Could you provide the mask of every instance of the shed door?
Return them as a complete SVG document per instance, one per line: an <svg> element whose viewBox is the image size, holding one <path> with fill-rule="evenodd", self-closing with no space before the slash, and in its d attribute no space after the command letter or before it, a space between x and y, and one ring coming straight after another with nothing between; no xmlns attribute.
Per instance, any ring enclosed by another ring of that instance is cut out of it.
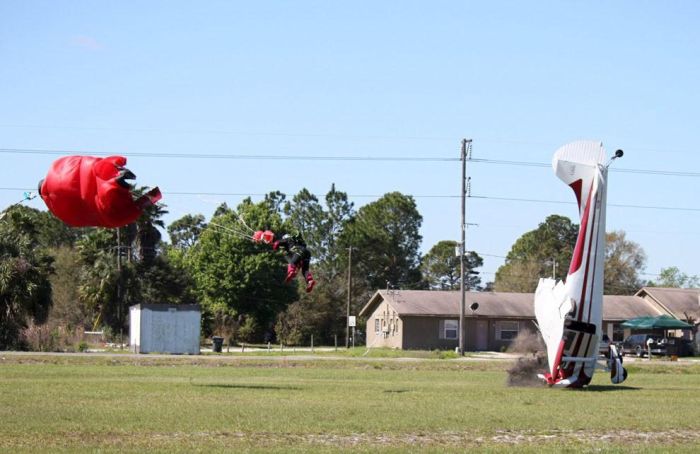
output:
<svg viewBox="0 0 700 454"><path fill-rule="evenodd" d="M488 350L488 320L477 320L476 327L476 351L483 351Z"/></svg>

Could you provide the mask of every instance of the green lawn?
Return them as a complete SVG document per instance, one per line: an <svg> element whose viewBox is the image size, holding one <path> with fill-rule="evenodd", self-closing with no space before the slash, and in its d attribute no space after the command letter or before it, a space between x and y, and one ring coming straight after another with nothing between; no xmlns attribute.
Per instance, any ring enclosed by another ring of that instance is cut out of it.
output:
<svg viewBox="0 0 700 454"><path fill-rule="evenodd" d="M629 365L630 376L624 385L613 386L604 372L597 373L590 388L582 391L505 386L510 362L489 361L338 358L310 360L287 360L283 358L204 357L98 356L0 356L0 452L75 451L132 452L213 452L218 451L305 452L309 451L398 452L413 451L462 452L466 449L535 451L699 451L698 420L700 416L700 366L656 362Z"/></svg>

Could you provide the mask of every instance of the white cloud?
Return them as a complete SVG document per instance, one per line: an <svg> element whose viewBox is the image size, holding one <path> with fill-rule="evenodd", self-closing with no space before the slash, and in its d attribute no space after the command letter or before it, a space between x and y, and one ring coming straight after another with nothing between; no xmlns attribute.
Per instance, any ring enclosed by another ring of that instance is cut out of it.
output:
<svg viewBox="0 0 700 454"><path fill-rule="evenodd" d="M71 41L73 45L91 51L98 51L103 50L104 46L94 38L89 36L83 35L78 35L73 37Z"/></svg>

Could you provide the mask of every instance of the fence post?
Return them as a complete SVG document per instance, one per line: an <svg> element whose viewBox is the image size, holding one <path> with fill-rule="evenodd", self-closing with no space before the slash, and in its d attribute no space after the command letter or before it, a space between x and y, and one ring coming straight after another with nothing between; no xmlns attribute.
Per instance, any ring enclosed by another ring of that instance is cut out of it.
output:
<svg viewBox="0 0 700 454"><path fill-rule="evenodd" d="M334 337L335 351L339 350L338 349L337 340L337 334L335 334Z"/></svg>
<svg viewBox="0 0 700 454"><path fill-rule="evenodd" d="M311 351L313 354L314 348L314 338L312 333L311 338Z"/></svg>

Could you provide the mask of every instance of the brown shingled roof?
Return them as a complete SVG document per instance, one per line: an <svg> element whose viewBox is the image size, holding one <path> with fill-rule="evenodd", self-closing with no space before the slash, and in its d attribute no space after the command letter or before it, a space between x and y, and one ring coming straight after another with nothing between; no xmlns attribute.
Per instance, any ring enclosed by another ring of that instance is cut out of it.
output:
<svg viewBox="0 0 700 454"><path fill-rule="evenodd" d="M693 317L697 320L700 320L700 289L665 288L657 287L645 287L637 292L636 296L643 297L648 296L668 310L671 314L680 319L685 319L687 314Z"/></svg>
<svg viewBox="0 0 700 454"><path fill-rule="evenodd" d="M381 290L376 292L360 312L359 316L368 316L380 302L387 301L399 316L458 316L461 297L460 291L427 291L405 290L387 291ZM466 292L465 301L465 316L471 316L472 312L469 308L474 301L480 305L475 313L482 316L497 318L534 318L534 293L482 292ZM653 303L636 296L628 296L606 295L604 299L603 318L607 320L625 320L646 315L658 315L662 313Z"/></svg>

